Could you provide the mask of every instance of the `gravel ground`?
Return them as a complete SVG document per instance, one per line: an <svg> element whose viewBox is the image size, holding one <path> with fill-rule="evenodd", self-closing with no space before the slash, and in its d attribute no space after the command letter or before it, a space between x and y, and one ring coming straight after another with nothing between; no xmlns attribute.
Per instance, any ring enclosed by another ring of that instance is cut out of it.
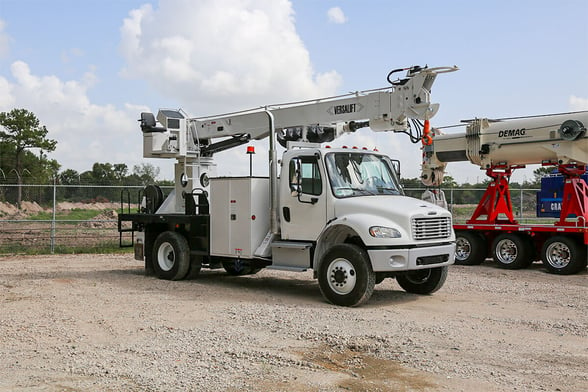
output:
<svg viewBox="0 0 588 392"><path fill-rule="evenodd" d="M132 259L132 255L58 255L0 258L0 391L66 391L89 390L112 391L468 391L588 391L588 272L570 276L550 276L537 264L526 270L508 271L499 269L489 262L477 267L452 266L445 286L431 297L404 293L393 279L378 285L370 302L359 308L340 308L325 303L311 272L299 274L264 270L254 276L230 277L221 270L205 271L195 280L170 282L143 275L142 264Z"/></svg>

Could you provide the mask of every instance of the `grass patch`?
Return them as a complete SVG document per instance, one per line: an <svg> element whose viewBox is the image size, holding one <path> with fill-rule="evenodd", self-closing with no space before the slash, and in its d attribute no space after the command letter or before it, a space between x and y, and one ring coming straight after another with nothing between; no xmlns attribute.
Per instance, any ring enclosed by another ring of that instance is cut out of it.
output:
<svg viewBox="0 0 588 392"><path fill-rule="evenodd" d="M103 212L99 210L83 209L73 209L68 211L61 211L56 213L55 220L58 221L82 221L89 220L94 218ZM44 211L38 213L35 215L31 215L28 219L32 220L45 221L53 219L53 213Z"/></svg>
<svg viewBox="0 0 588 392"><path fill-rule="evenodd" d="M119 248L117 244L108 243L94 246L77 246L55 245L53 254L122 254L133 253L133 248L131 247ZM52 254L50 246L44 245L37 246L28 246L24 247L20 246L2 246L0 250L0 255L12 255L16 254L21 255L43 255Z"/></svg>

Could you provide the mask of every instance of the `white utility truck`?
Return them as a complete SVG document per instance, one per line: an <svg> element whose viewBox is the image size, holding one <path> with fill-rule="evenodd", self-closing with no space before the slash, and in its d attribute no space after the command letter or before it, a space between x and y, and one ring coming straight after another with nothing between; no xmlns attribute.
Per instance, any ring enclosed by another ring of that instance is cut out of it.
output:
<svg viewBox="0 0 588 392"><path fill-rule="evenodd" d="M444 285L448 266L454 262L455 240L450 212L435 205L405 196L399 182L399 163L379 152L362 149L321 147L321 143L332 141L344 133L367 127L374 131L409 132L414 140L438 109L439 105L430 103L431 86L439 73L455 71L456 67L422 68L418 66L390 72L388 76L391 87L317 100L269 106L254 110L202 118L190 118L181 110L160 110L156 119L152 113L141 113L145 158L175 158L175 188L165 199L161 189L154 185L146 186L142 193L139 211L119 214L119 230L123 246L123 233L130 232L136 259L144 260L146 271L164 279L177 280L197 275L202 268L224 268L231 275L253 274L263 268L293 271L313 270L323 295L332 304L356 307L369 299L376 284L388 277L395 277L402 288L411 293L430 294ZM214 153L263 138L269 138L269 178L253 177L215 177ZM281 160L277 159L276 140L286 148ZM392 81L390 77L396 71L407 71L406 77Z"/></svg>
<svg viewBox="0 0 588 392"><path fill-rule="evenodd" d="M480 264L490 255L499 266L508 269L520 269L528 266L535 260L541 259L546 269L553 274L573 274L585 270L588 262L588 186L582 177L588 166L588 111L493 120L485 118L466 120L466 132L442 135L433 128L431 143L424 148L422 181L428 186L439 186L442 182L446 165L450 162L467 161L480 166L492 180L471 217L465 224L455 224L456 238L456 263L468 265ZM509 188L509 180L513 170L524 167L528 164L538 164L557 168L565 180L559 221L552 224L519 224L515 219ZM427 193L439 202L445 200L440 191Z"/></svg>

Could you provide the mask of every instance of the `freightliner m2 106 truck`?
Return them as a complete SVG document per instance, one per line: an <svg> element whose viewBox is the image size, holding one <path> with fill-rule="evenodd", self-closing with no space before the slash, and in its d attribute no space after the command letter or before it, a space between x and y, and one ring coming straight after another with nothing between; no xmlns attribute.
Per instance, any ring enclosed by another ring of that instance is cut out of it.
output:
<svg viewBox="0 0 588 392"><path fill-rule="evenodd" d="M160 110L156 118L152 113L142 113L141 120L145 158L175 158L175 188L165 199L159 186L151 185L144 189L138 211L119 214L119 231L128 237L131 232L136 259L144 260L146 271L164 279L176 280L198 275L201 269L223 267L232 275L252 274L264 268L292 271L313 270L325 299L336 305L357 306L369 299L376 284L387 278L395 278L407 292L425 294L436 292L445 282L448 266L454 262L455 240L450 212L435 205L405 196L399 182L398 162L377 151L321 146L344 134L368 127L373 131L421 132L438 110L438 104L430 104L430 89L438 74L454 71L455 67L426 68L412 67L393 71L387 76L392 86L349 95L283 105L272 105L253 110L211 117L191 118L181 110ZM269 140L269 177L217 177L214 153L261 139ZM405 77L392 81L390 77L396 71L407 71ZM275 143L280 143L286 150L278 161Z"/></svg>

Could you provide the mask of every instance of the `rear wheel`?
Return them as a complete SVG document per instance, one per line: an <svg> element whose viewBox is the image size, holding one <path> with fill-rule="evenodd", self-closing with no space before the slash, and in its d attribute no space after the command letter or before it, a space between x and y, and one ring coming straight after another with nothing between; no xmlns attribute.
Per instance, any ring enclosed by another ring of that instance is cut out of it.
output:
<svg viewBox="0 0 588 392"><path fill-rule="evenodd" d="M551 273L564 275L575 274L587 267L587 255L586 246L576 241L572 238L561 236L557 236L551 238L545 242L542 251L542 261L547 270Z"/></svg>
<svg viewBox="0 0 588 392"><path fill-rule="evenodd" d="M187 275L190 265L190 252L187 240L181 235L175 232L169 231L165 231L156 238L153 249L153 268L156 276L161 279L172 280L181 280Z"/></svg>
<svg viewBox="0 0 588 392"><path fill-rule="evenodd" d="M501 268L510 269L520 269L528 267L532 261L533 250L530 241L526 238L520 235L513 233L503 233L496 237L492 246L493 259Z"/></svg>
<svg viewBox="0 0 588 392"><path fill-rule="evenodd" d="M334 246L326 252L321 262L318 275L319 286L324 298L335 305L344 306L359 306L368 300L371 296L373 292L376 279L376 275L373 271L367 254L363 248L353 244L340 244Z"/></svg>
<svg viewBox="0 0 588 392"><path fill-rule="evenodd" d="M407 292L417 294L430 294L439 290L445 282L448 271L448 266L444 266L430 269L425 269L412 271L396 276L398 284Z"/></svg>
<svg viewBox="0 0 588 392"><path fill-rule="evenodd" d="M455 264L462 265L479 265L484 261L487 255L487 243L486 239L477 233L466 231L456 231L456 243Z"/></svg>

